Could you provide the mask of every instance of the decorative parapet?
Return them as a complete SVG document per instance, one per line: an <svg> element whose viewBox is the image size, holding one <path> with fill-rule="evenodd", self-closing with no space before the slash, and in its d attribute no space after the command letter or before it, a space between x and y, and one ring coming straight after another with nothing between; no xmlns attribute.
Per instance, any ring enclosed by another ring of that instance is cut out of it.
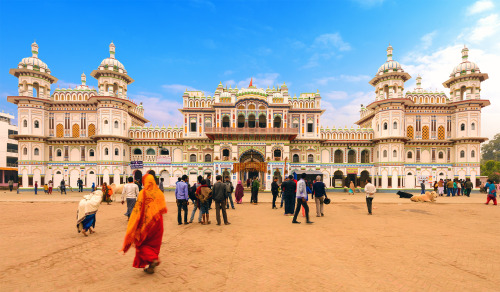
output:
<svg viewBox="0 0 500 292"><path fill-rule="evenodd" d="M327 128L321 128L320 131L321 139L326 140L366 140L368 141L372 139L374 134L373 129L369 128L331 128L333 129Z"/></svg>
<svg viewBox="0 0 500 292"><path fill-rule="evenodd" d="M154 127L150 126L148 127L130 127L128 134L129 138L136 139L142 139L146 140L155 139L179 139L183 137L183 128L176 126L172 128L170 125L167 129L164 125L161 129L159 126Z"/></svg>

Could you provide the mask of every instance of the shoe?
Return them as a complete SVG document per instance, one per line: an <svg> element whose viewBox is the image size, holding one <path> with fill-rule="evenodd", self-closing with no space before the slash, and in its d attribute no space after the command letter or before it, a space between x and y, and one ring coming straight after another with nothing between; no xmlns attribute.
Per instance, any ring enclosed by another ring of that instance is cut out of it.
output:
<svg viewBox="0 0 500 292"><path fill-rule="evenodd" d="M297 221L292 221L292 223L298 224L302 223Z"/></svg>
<svg viewBox="0 0 500 292"><path fill-rule="evenodd" d="M182 223L178 223L178 225L182 225Z"/></svg>
<svg viewBox="0 0 500 292"><path fill-rule="evenodd" d="M316 217L322 217L320 215L316 215Z"/></svg>
<svg viewBox="0 0 500 292"><path fill-rule="evenodd" d="M227 225L230 225L232 223L229 222L227 222L223 224Z"/></svg>
<svg viewBox="0 0 500 292"><path fill-rule="evenodd" d="M368 215L372 215L372 213L368 213Z"/></svg>
<svg viewBox="0 0 500 292"><path fill-rule="evenodd" d="M232 207L233 211L235 208L236 207Z"/></svg>
<svg viewBox="0 0 500 292"><path fill-rule="evenodd" d="M315 222L309 221L305 222L308 224L313 224Z"/></svg>
<svg viewBox="0 0 500 292"><path fill-rule="evenodd" d="M222 224L218 223L216 225L220 226Z"/></svg>
<svg viewBox="0 0 500 292"><path fill-rule="evenodd" d="M322 218L324 215L324 213L321 213Z"/></svg>
<svg viewBox="0 0 500 292"><path fill-rule="evenodd" d="M183 224L187 225L191 223L190 222L186 222Z"/></svg>

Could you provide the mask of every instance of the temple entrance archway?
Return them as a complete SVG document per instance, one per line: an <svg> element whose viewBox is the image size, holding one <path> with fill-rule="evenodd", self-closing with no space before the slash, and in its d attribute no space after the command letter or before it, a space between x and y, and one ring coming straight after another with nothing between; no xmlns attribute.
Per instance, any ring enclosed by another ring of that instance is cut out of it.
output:
<svg viewBox="0 0 500 292"><path fill-rule="evenodd" d="M260 183L260 188L263 189L265 188L265 176L267 169L267 164L264 159L263 155L255 150L251 149L243 153L240 157L240 163L233 164L234 172L239 173L239 180L242 180L242 182L246 182L248 178L253 179L258 176Z"/></svg>

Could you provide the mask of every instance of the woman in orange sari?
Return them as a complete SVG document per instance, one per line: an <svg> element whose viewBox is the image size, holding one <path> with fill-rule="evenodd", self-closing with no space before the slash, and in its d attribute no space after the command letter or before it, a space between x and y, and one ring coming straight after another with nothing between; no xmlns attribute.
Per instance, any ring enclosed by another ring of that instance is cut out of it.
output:
<svg viewBox="0 0 500 292"><path fill-rule="evenodd" d="M113 193L113 190L104 182L101 189L103 194L103 197L102 202L106 202L109 206L110 202L112 202L111 197Z"/></svg>
<svg viewBox="0 0 500 292"><path fill-rule="evenodd" d="M154 268L160 264L159 255L162 240L163 230L163 214L167 213L164 195L156 184L153 176L147 173L143 178L143 189L139 194L134 208L130 216L122 250L125 254L133 243L136 249L135 260L134 258L133 267L138 268L145 268L144 271L149 274L154 273Z"/></svg>

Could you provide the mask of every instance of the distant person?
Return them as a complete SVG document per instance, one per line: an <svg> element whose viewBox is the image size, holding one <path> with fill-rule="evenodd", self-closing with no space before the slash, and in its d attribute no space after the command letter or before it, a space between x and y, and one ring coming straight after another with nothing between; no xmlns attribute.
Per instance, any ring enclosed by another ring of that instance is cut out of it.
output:
<svg viewBox="0 0 500 292"><path fill-rule="evenodd" d="M315 200L317 217L321 217L324 216L324 200L326 196L326 188L325 184L321 181L321 176L318 175L316 178L316 182L313 185L313 189L312 196Z"/></svg>
<svg viewBox="0 0 500 292"><path fill-rule="evenodd" d="M351 181L349 185L350 190L349 193L353 195L354 195L355 191L355 185L353 181Z"/></svg>
<svg viewBox="0 0 500 292"><path fill-rule="evenodd" d="M216 178L217 182L214 184L213 189L213 200L215 203L216 213L217 225L221 225L221 221L220 214L222 210L222 213L225 226L231 224L228 222L226 210L225 205L226 194L230 191L228 188L227 184L223 183L222 180L222 176L217 174Z"/></svg>
<svg viewBox="0 0 500 292"><path fill-rule="evenodd" d="M62 180L61 180L60 184L60 188L61 196L64 191L65 196L66 195L67 195L66 191L66 187L64 179Z"/></svg>
<svg viewBox="0 0 500 292"><path fill-rule="evenodd" d="M242 199L244 195L244 189L241 180L239 180L235 190L235 199L237 204L242 204Z"/></svg>
<svg viewBox="0 0 500 292"><path fill-rule="evenodd" d="M79 191L77 192L83 192L83 182L80 177L79 179L78 177L77 184Z"/></svg>
<svg viewBox="0 0 500 292"><path fill-rule="evenodd" d="M37 195L38 183L39 182L35 181L34 188L35 195Z"/></svg>
<svg viewBox="0 0 500 292"><path fill-rule="evenodd" d="M369 177L366 181L365 189L366 197L366 201L369 215L372 215L372 204L375 192L376 192L376 188L371 182L370 178Z"/></svg>
<svg viewBox="0 0 500 292"><path fill-rule="evenodd" d="M109 205L112 201L111 197L113 193L113 190L108 186L106 182L105 181L102 185L101 190L103 194L103 199L102 201L107 203Z"/></svg>
<svg viewBox="0 0 500 292"><path fill-rule="evenodd" d="M77 229L79 233L81 232L84 236L88 236L86 231L90 231L90 234L95 233L94 229L96 221L96 214L100 205L103 196L101 191L96 191L84 196L80 201L77 212Z"/></svg>
<svg viewBox="0 0 500 292"><path fill-rule="evenodd" d="M448 180L446 186L447 184L447 196L450 197L450 195L454 196L453 191L453 182L450 178L450 180Z"/></svg>
<svg viewBox="0 0 500 292"><path fill-rule="evenodd" d="M164 192L164 184L163 186L164 182L164 178L160 178L160 180L159 187L160 191Z"/></svg>
<svg viewBox="0 0 500 292"><path fill-rule="evenodd" d="M453 181L453 192L452 190L453 195L451 196L455 196L457 192L457 183L456 179L454 180Z"/></svg>
<svg viewBox="0 0 500 292"><path fill-rule="evenodd" d="M252 191L251 203L256 204L258 204L258 193L260 186L259 180L256 176L252 183L252 187L251 191Z"/></svg>
<svg viewBox="0 0 500 292"><path fill-rule="evenodd" d="M162 244L163 230L163 214L167 213L164 194L159 189L156 184L154 177L148 174L143 177L144 188L139 194L137 199L135 209L139 212L132 212L128 222L127 229L122 249L125 254L133 244L136 248L136 252L132 267L139 268L145 268L144 271L149 274L153 274L155 267L160 264L159 257L160 249Z"/></svg>
<svg viewBox="0 0 500 292"><path fill-rule="evenodd" d="M226 209L229 209L229 203L231 204L231 208L234 209L235 209L232 197L232 192L233 194L234 188L232 183L230 180L229 176L226 176L225 178L225 182L229 190L227 194L226 203Z"/></svg>
<svg viewBox="0 0 500 292"><path fill-rule="evenodd" d="M140 192L142 189L142 185L140 181L139 180L135 180L135 183L138 187Z"/></svg>
<svg viewBox="0 0 500 292"><path fill-rule="evenodd" d="M128 177L127 182L128 180L128 183L124 185L122 192L122 204L124 204L126 198L127 206L127 210L125 214L124 215L128 217L130 220L130 216L134 207L139 193L139 189L137 185L133 182L133 178L132 177Z"/></svg>
<svg viewBox="0 0 500 292"><path fill-rule="evenodd" d="M95 186L95 182L93 182L91 188L93 193L95 191L96 187Z"/></svg>
<svg viewBox="0 0 500 292"><path fill-rule="evenodd" d="M487 200L485 204L488 205L491 199L493 201L493 205L497 205L497 201L496 196L497 198L497 192L496 187L492 180L488 180L485 186L487 190Z"/></svg>
<svg viewBox="0 0 500 292"><path fill-rule="evenodd" d="M188 181L188 177L187 175L183 175L181 179L181 181L177 182L175 192L177 206L178 212L177 217L178 221L178 225L182 225L182 211L184 211L184 223L185 225L189 224L187 218L189 199L189 191L187 181Z"/></svg>
<svg viewBox="0 0 500 292"><path fill-rule="evenodd" d="M457 183L457 196L461 196L462 194L462 185L461 180L458 180Z"/></svg>
<svg viewBox="0 0 500 292"><path fill-rule="evenodd" d="M47 194L48 194L48 185L46 184L44 184L44 193Z"/></svg>
<svg viewBox="0 0 500 292"><path fill-rule="evenodd" d="M425 182L423 181L422 180L420 185L421 189L421 194L425 194Z"/></svg>
<svg viewBox="0 0 500 292"><path fill-rule="evenodd" d="M51 195L53 190L53 184L52 180L49 180L48 187L48 194Z"/></svg>
<svg viewBox="0 0 500 292"><path fill-rule="evenodd" d="M470 197L471 192L473 187L473 185L470 179L468 178L467 177L465 184L464 183L465 191L465 195L469 197Z"/></svg>
<svg viewBox="0 0 500 292"><path fill-rule="evenodd" d="M207 174L205 181L206 181L206 185L211 189L212 189L211 174L209 174L211 173ZM209 209L212 209L213 196L210 196L209 200L208 198L208 203Z"/></svg>
<svg viewBox="0 0 500 292"><path fill-rule="evenodd" d="M201 214L202 214L202 225L206 225L211 223L209 220L209 210L208 201L209 199L212 195L212 191L208 186L206 182L206 179L202 179L200 187L199 185L196 191L196 196L198 200L199 205Z"/></svg>
<svg viewBox="0 0 500 292"><path fill-rule="evenodd" d="M251 187L250 186L251 181L250 178L247 178L246 185L247 183L247 188Z"/></svg>
<svg viewBox="0 0 500 292"><path fill-rule="evenodd" d="M293 175L289 175L288 180L282 183L282 188L284 192L283 194L285 206L284 209L284 214L285 216L294 214L295 203L296 191L296 184L293 179Z"/></svg>
<svg viewBox="0 0 500 292"><path fill-rule="evenodd" d="M439 188L438 181L435 181L433 185L434 191L435 192L437 193L438 191L438 186Z"/></svg>
<svg viewBox="0 0 500 292"><path fill-rule="evenodd" d="M13 190L14 182L12 178L10 178L8 182L8 184L10 192L14 191Z"/></svg>
<svg viewBox="0 0 500 292"><path fill-rule="evenodd" d="M444 184L443 179L440 179L437 183L438 187L437 188L439 196L443 196L444 194L444 188L445 182Z"/></svg>
<svg viewBox="0 0 500 292"><path fill-rule="evenodd" d="M297 188L296 193L297 203L294 215L292 222L297 224L301 223L297 221L297 217L299 212L300 212L301 207L304 207L305 211L306 219L306 223L310 224L314 223L309 219L309 208L307 204L307 200L308 198L307 193L306 182L305 184L306 173L302 173L301 175L301 179L297 182Z"/></svg>
<svg viewBox="0 0 500 292"><path fill-rule="evenodd" d="M276 198L278 197L279 191L278 178L276 177L275 176L271 185L271 191L273 198L272 205L272 209L277 209L276 204Z"/></svg>

